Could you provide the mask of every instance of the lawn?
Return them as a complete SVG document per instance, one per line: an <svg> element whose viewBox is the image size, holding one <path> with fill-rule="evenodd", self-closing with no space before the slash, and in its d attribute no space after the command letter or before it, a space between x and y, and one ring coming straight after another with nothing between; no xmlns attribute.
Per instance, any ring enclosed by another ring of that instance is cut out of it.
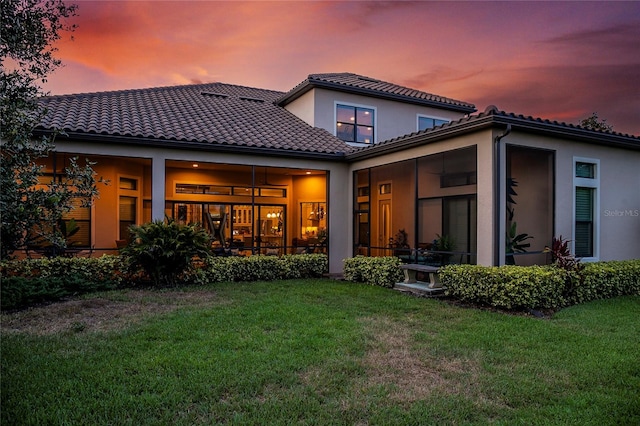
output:
<svg viewBox="0 0 640 426"><path fill-rule="evenodd" d="M621 425L640 424L640 297L624 297L567 308L546 319L461 307L442 301L413 297L379 287L319 279L313 280L218 284L211 287L161 291L116 291L2 316L1 365L2 424L152 425L233 424L385 425L430 424L530 424Z"/></svg>

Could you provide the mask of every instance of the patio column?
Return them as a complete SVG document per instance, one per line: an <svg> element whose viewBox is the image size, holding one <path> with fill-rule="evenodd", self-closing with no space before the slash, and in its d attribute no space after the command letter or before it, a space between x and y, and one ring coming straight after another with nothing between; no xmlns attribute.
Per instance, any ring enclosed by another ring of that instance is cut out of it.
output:
<svg viewBox="0 0 640 426"><path fill-rule="evenodd" d="M477 265L492 266L495 262L495 256L496 250L499 250L499 243L496 234L501 232L499 224L496 219L496 214L497 202L500 198L500 194L495 192L496 184L495 164L494 145L490 139L487 143L478 143L477 148L477 259Z"/></svg>
<svg viewBox="0 0 640 426"><path fill-rule="evenodd" d="M337 165L330 168L328 178L328 215L329 239L329 273L333 275L340 275L343 270L343 259L350 257L350 248L353 244L352 239L353 205L352 207L352 178L348 168L342 165Z"/></svg>
<svg viewBox="0 0 640 426"><path fill-rule="evenodd" d="M164 214L165 206L165 181L166 177L165 164L166 157L162 156L154 156L152 159L152 213L151 211L152 220L164 220L165 212Z"/></svg>

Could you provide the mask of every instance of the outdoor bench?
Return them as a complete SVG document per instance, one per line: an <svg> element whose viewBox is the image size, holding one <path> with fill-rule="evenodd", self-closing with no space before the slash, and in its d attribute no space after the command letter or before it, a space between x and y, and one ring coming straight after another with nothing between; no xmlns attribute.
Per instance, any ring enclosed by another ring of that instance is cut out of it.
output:
<svg viewBox="0 0 640 426"><path fill-rule="evenodd" d="M440 288L441 286L437 275L439 271L438 267L420 264L403 264L399 266L404 272L405 277L404 282L405 284L422 283L426 283L429 285L426 287L433 289ZM429 278L429 282L417 281L417 275L419 272L423 273L428 274Z"/></svg>

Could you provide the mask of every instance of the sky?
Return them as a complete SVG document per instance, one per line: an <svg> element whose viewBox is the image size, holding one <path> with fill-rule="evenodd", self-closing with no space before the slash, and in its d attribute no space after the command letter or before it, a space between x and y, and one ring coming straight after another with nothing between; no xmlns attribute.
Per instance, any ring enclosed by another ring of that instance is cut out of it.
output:
<svg viewBox="0 0 640 426"><path fill-rule="evenodd" d="M65 65L51 75L45 87L52 95L216 82L287 91L303 81L310 73L351 72L475 104L480 113L490 104L508 112L576 124L595 112L618 132L640 135L640 1L616 2L524 2L340 1L232 1L75 1L79 6L78 15L70 21L78 26L72 37L67 33L58 44L57 56Z"/></svg>

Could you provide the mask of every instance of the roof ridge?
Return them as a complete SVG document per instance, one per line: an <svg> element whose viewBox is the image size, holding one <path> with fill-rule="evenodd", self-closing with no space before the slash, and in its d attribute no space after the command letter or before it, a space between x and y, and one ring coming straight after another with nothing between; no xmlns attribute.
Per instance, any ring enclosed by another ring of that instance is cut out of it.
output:
<svg viewBox="0 0 640 426"><path fill-rule="evenodd" d="M425 103L468 113L476 110L475 105L464 101L428 92L354 73L344 72L340 73L325 73L309 74L306 79L287 92L276 101L280 105L284 105L302 95L315 86L320 87L325 86L329 89L359 92L374 96L401 100L406 102Z"/></svg>
<svg viewBox="0 0 640 426"><path fill-rule="evenodd" d="M235 87L245 89L257 90L271 93L274 95L283 95L285 92L274 90L228 83L218 82L210 82L208 83L176 84L177 85L161 86L156 86L144 88L124 89L119 89L107 91L84 92L54 95L46 95L41 97L41 99L79 98L83 97L111 95L120 95L130 93L153 92L160 92L179 89L202 88L214 85L220 86Z"/></svg>
<svg viewBox="0 0 640 426"><path fill-rule="evenodd" d="M595 129L572 123L550 119L529 115L520 114L512 112L508 112L500 109L494 105L490 105L481 113L477 114L478 117L492 115L508 117L544 124L554 125L568 128L584 130L605 135L611 135L624 137L628 137L640 140L640 135L635 135L628 133L624 133L611 130L603 130ZM471 119L476 115L470 115Z"/></svg>

